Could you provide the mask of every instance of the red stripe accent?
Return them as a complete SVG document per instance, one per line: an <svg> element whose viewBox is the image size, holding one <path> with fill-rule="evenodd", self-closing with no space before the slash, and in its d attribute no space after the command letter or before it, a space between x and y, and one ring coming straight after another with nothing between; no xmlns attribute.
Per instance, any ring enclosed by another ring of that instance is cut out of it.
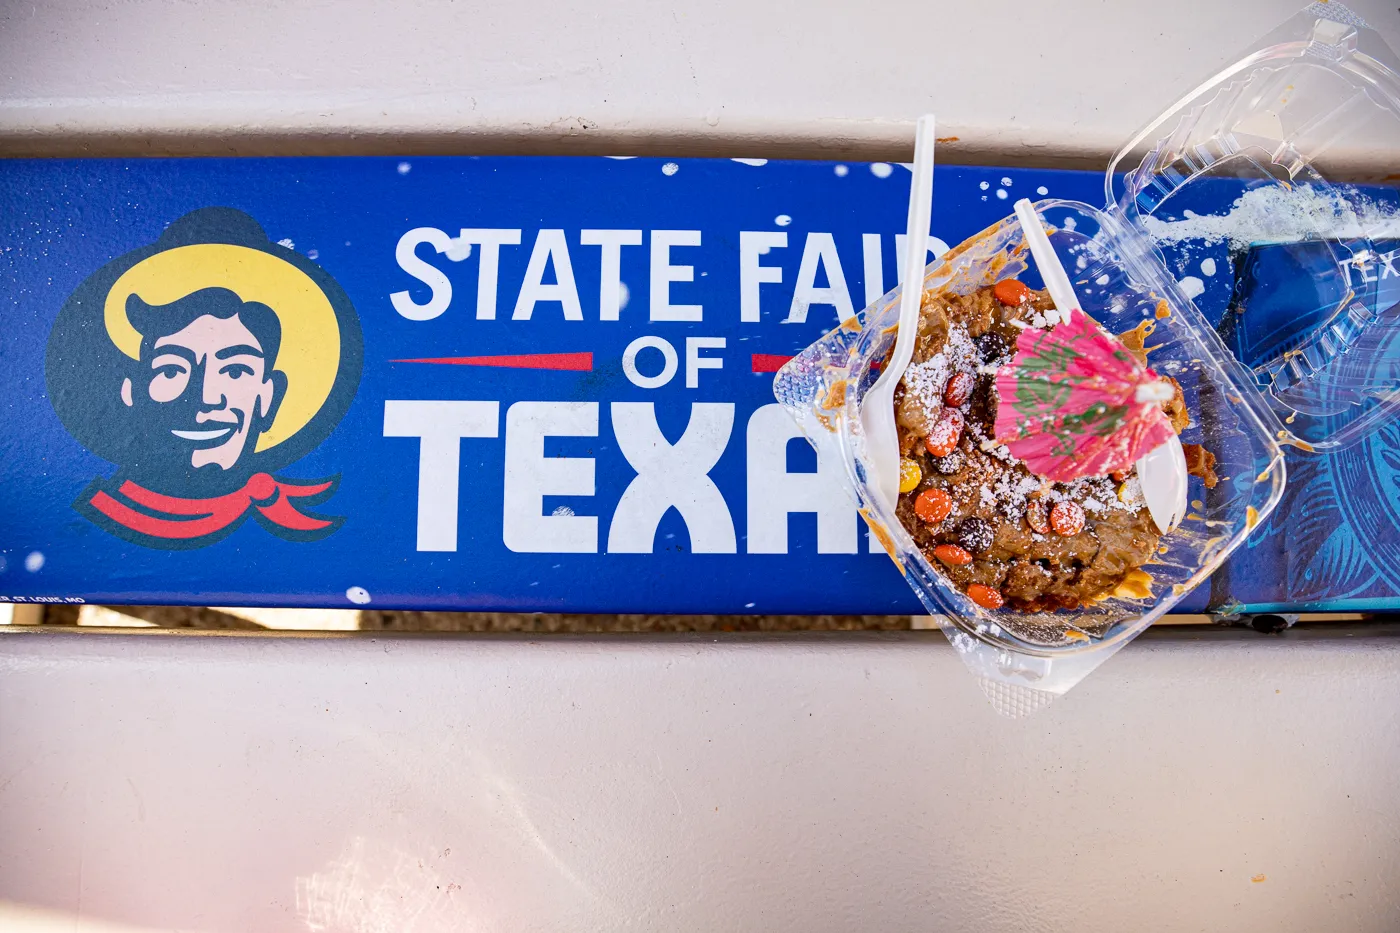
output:
<svg viewBox="0 0 1400 933"><path fill-rule="evenodd" d="M788 362L794 357L790 356L768 354L752 354L752 373L776 373Z"/></svg>
<svg viewBox="0 0 1400 933"><path fill-rule="evenodd" d="M530 369L578 371L593 371L592 352L534 354L487 356L398 359L389 361L396 363L413 363Z"/></svg>

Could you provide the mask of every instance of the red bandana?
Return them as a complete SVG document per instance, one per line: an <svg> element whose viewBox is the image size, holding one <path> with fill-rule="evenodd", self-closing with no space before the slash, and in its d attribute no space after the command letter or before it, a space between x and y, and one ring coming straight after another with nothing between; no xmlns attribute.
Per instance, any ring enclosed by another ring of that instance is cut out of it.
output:
<svg viewBox="0 0 1400 933"><path fill-rule="evenodd" d="M151 491L129 480L124 481L115 492L143 510L137 510L100 488L88 501L91 507L120 526L148 537L168 541L191 541L224 531L254 508L263 520L298 537L330 531L340 522L300 512L291 500L322 495L335 486L335 479L303 484L277 479L266 473L255 473L239 490L212 498L179 498Z"/></svg>

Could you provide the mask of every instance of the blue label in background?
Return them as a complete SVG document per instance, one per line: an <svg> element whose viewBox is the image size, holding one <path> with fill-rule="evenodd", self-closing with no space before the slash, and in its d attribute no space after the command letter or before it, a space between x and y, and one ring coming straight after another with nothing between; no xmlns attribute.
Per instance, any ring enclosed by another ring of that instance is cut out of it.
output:
<svg viewBox="0 0 1400 933"><path fill-rule="evenodd" d="M783 361L896 283L909 176L900 165L742 160L481 158L23 161L0 162L3 439L0 443L0 592L13 599L69 598L97 602L350 606L599 612L917 613L921 607L835 487L771 396L772 374ZM1006 216L1018 196L1100 200L1100 174L947 167L938 168L931 248L935 253ZM1228 267L1205 281L1195 300L1216 320L1224 313L1232 282ZM160 294L165 262L190 270L191 281ZM1266 592L1275 574L1236 569L1231 578ZM1347 579L1349 596L1388 585L1377 578ZM1183 611L1205 607L1204 586L1182 603Z"/></svg>
<svg viewBox="0 0 1400 933"><path fill-rule="evenodd" d="M1276 408L1294 431L1312 438L1331 436L1381 403L1400 377L1396 319L1400 280L1394 239L1368 242L1316 239L1317 196L1300 188L1296 193L1302 208L1294 218L1278 216L1288 206L1285 194L1267 187L1242 194L1236 181L1215 180L1199 187L1150 225L1185 289L1214 323L1235 355L1258 373L1262 385L1277 384ZM1286 447L1288 481L1278 508L1211 579L1210 604L1259 611L1380 611L1400 607L1400 576L1394 556L1400 549L1400 425L1392 420L1340 451L1319 454ZM1249 220L1268 213L1274 230L1294 229L1299 242L1254 244L1241 235ZM1376 228L1394 230L1397 200L1394 190L1369 189ZM1233 300L1219 288L1223 279L1236 285ZM1282 369L1277 361L1288 353L1297 355ZM1333 317L1340 305L1349 311Z"/></svg>

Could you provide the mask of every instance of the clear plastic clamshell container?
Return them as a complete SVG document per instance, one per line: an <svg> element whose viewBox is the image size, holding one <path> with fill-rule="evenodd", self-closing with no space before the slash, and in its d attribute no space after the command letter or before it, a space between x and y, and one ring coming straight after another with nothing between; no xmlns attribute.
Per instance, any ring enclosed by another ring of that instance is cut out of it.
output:
<svg viewBox="0 0 1400 933"><path fill-rule="evenodd" d="M894 343L900 291L895 289L792 360L774 380L775 396L792 412L821 458L838 458L862 515L1000 710L1015 715L1040 707L1075 684L1207 578L1278 503L1286 478L1281 444L1310 449L1348 444L1400 410L1400 311L1385 279L1355 275L1357 265L1384 256L1385 239L1400 237L1396 214L1371 192L1324 177L1352 178L1380 152L1400 152L1400 64L1376 34L1340 4L1319 2L1292 18L1236 64L1201 86L1144 129L1109 165L1106 207L1049 199L1035 205L1084 307L1109 333L1150 330L1150 366L1180 382L1193 420L1180 438L1214 453L1219 484L1210 490L1192 476L1188 518L1161 539L1157 555L1143 568L1151 576L1150 595L1123 593L1075 610L1039 613L981 609L936 570L869 484L860 415L862 401ZM1260 268L1260 293L1238 293L1230 314L1246 320L1253 301L1307 322L1301 330L1240 343L1231 336L1249 332L1231 319L1213 327L1178 283L1153 241L1153 220L1204 202L1187 195L1213 185L1233 185L1236 222L1242 206L1262 206L1257 232L1233 238L1240 257L1256 245L1282 250ZM926 268L925 291L966 294L1009 277L1040 285L1016 218L1012 215L955 248ZM1117 178L1117 167L1145 150L1138 167ZM1242 360L1240 349L1262 351Z"/></svg>

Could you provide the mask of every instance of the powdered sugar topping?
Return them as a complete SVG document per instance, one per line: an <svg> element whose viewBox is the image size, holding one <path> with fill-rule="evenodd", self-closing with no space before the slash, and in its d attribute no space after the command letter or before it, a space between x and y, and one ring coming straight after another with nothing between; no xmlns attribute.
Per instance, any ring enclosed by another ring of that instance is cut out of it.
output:
<svg viewBox="0 0 1400 933"><path fill-rule="evenodd" d="M943 394L948 380L956 373L977 371L980 361L977 349L962 324L950 324L945 345L940 351L924 362L912 364L907 368L903 380L906 390L914 395L926 413L933 417L943 408Z"/></svg>

